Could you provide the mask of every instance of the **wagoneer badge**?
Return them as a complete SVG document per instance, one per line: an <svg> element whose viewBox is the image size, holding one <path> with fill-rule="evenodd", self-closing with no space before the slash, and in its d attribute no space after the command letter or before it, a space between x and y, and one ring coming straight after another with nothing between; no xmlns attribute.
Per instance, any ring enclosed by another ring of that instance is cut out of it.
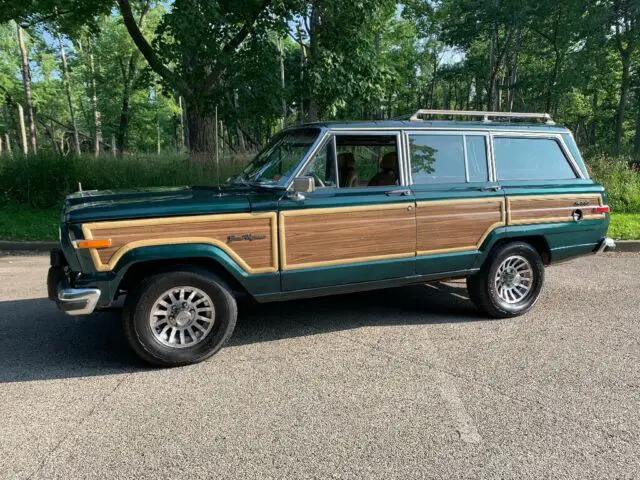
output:
<svg viewBox="0 0 640 480"><path fill-rule="evenodd" d="M578 201L573 204L576 206L586 206L590 205L590 201Z"/></svg>
<svg viewBox="0 0 640 480"><path fill-rule="evenodd" d="M248 234L244 234L240 236L233 235L229 235L227 238L227 243L230 244L234 242L241 241L248 241L261 240L267 238L263 235L254 235L250 233Z"/></svg>

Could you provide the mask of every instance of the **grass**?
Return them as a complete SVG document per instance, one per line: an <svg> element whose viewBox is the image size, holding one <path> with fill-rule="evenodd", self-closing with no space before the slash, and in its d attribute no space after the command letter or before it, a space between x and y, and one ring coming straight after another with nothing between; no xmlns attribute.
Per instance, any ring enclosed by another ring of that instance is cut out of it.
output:
<svg viewBox="0 0 640 480"><path fill-rule="evenodd" d="M127 188L196 185L216 185L218 176L222 181L241 170L250 158L250 154L221 159L219 172L214 159L202 157L196 160L180 154L157 156L139 154L122 157L103 156L96 158L91 155L62 157L45 153L37 155L6 157L0 157L0 204L4 202L25 204L40 208L59 207L66 195L78 190L79 182L84 190L122 189Z"/></svg>
<svg viewBox="0 0 640 480"><path fill-rule="evenodd" d="M58 236L58 229L60 217L60 207L43 209L31 207L27 205L10 203L0 207L0 240L57 240Z"/></svg>
<svg viewBox="0 0 640 480"><path fill-rule="evenodd" d="M640 240L640 213L630 214L621 213L623 214L611 214L611 222L608 235L615 239L624 240Z"/></svg>

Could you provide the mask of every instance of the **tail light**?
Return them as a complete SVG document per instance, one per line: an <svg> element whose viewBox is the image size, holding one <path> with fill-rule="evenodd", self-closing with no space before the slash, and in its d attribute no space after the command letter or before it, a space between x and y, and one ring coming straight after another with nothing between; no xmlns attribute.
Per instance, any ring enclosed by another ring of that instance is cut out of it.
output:
<svg viewBox="0 0 640 480"><path fill-rule="evenodd" d="M605 206L598 206L593 208L593 213L596 214L603 214L610 213L610 207L607 205L603 205Z"/></svg>

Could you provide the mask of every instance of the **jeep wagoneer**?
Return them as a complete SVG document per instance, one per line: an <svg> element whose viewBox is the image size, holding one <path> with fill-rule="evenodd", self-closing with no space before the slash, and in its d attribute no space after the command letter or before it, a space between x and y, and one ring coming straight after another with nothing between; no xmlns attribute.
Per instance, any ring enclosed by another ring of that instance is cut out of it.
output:
<svg viewBox="0 0 640 480"><path fill-rule="evenodd" d="M421 110L406 120L351 123L321 123L289 128L275 136L242 173L222 186L114 191L84 191L67 196L62 215L60 247L52 252L48 284L50 297L69 315L85 315L111 306L124 295L123 330L134 351L147 362L169 366L198 362L216 353L231 336L237 317L236 295L247 294L259 303L383 288L453 278L466 278L471 301L489 317L511 317L530 310L542 291L545 266L615 247L607 236L609 209L602 186L592 182L570 131L553 123L547 114L518 114Z"/></svg>

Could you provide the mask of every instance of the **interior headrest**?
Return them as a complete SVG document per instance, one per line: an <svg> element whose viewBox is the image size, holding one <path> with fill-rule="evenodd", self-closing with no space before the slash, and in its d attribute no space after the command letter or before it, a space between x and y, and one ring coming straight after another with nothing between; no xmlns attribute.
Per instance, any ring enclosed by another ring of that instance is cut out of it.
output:
<svg viewBox="0 0 640 480"><path fill-rule="evenodd" d="M385 171L390 170L395 171L397 168L397 152L389 152L382 157L380 164L380 168Z"/></svg>

